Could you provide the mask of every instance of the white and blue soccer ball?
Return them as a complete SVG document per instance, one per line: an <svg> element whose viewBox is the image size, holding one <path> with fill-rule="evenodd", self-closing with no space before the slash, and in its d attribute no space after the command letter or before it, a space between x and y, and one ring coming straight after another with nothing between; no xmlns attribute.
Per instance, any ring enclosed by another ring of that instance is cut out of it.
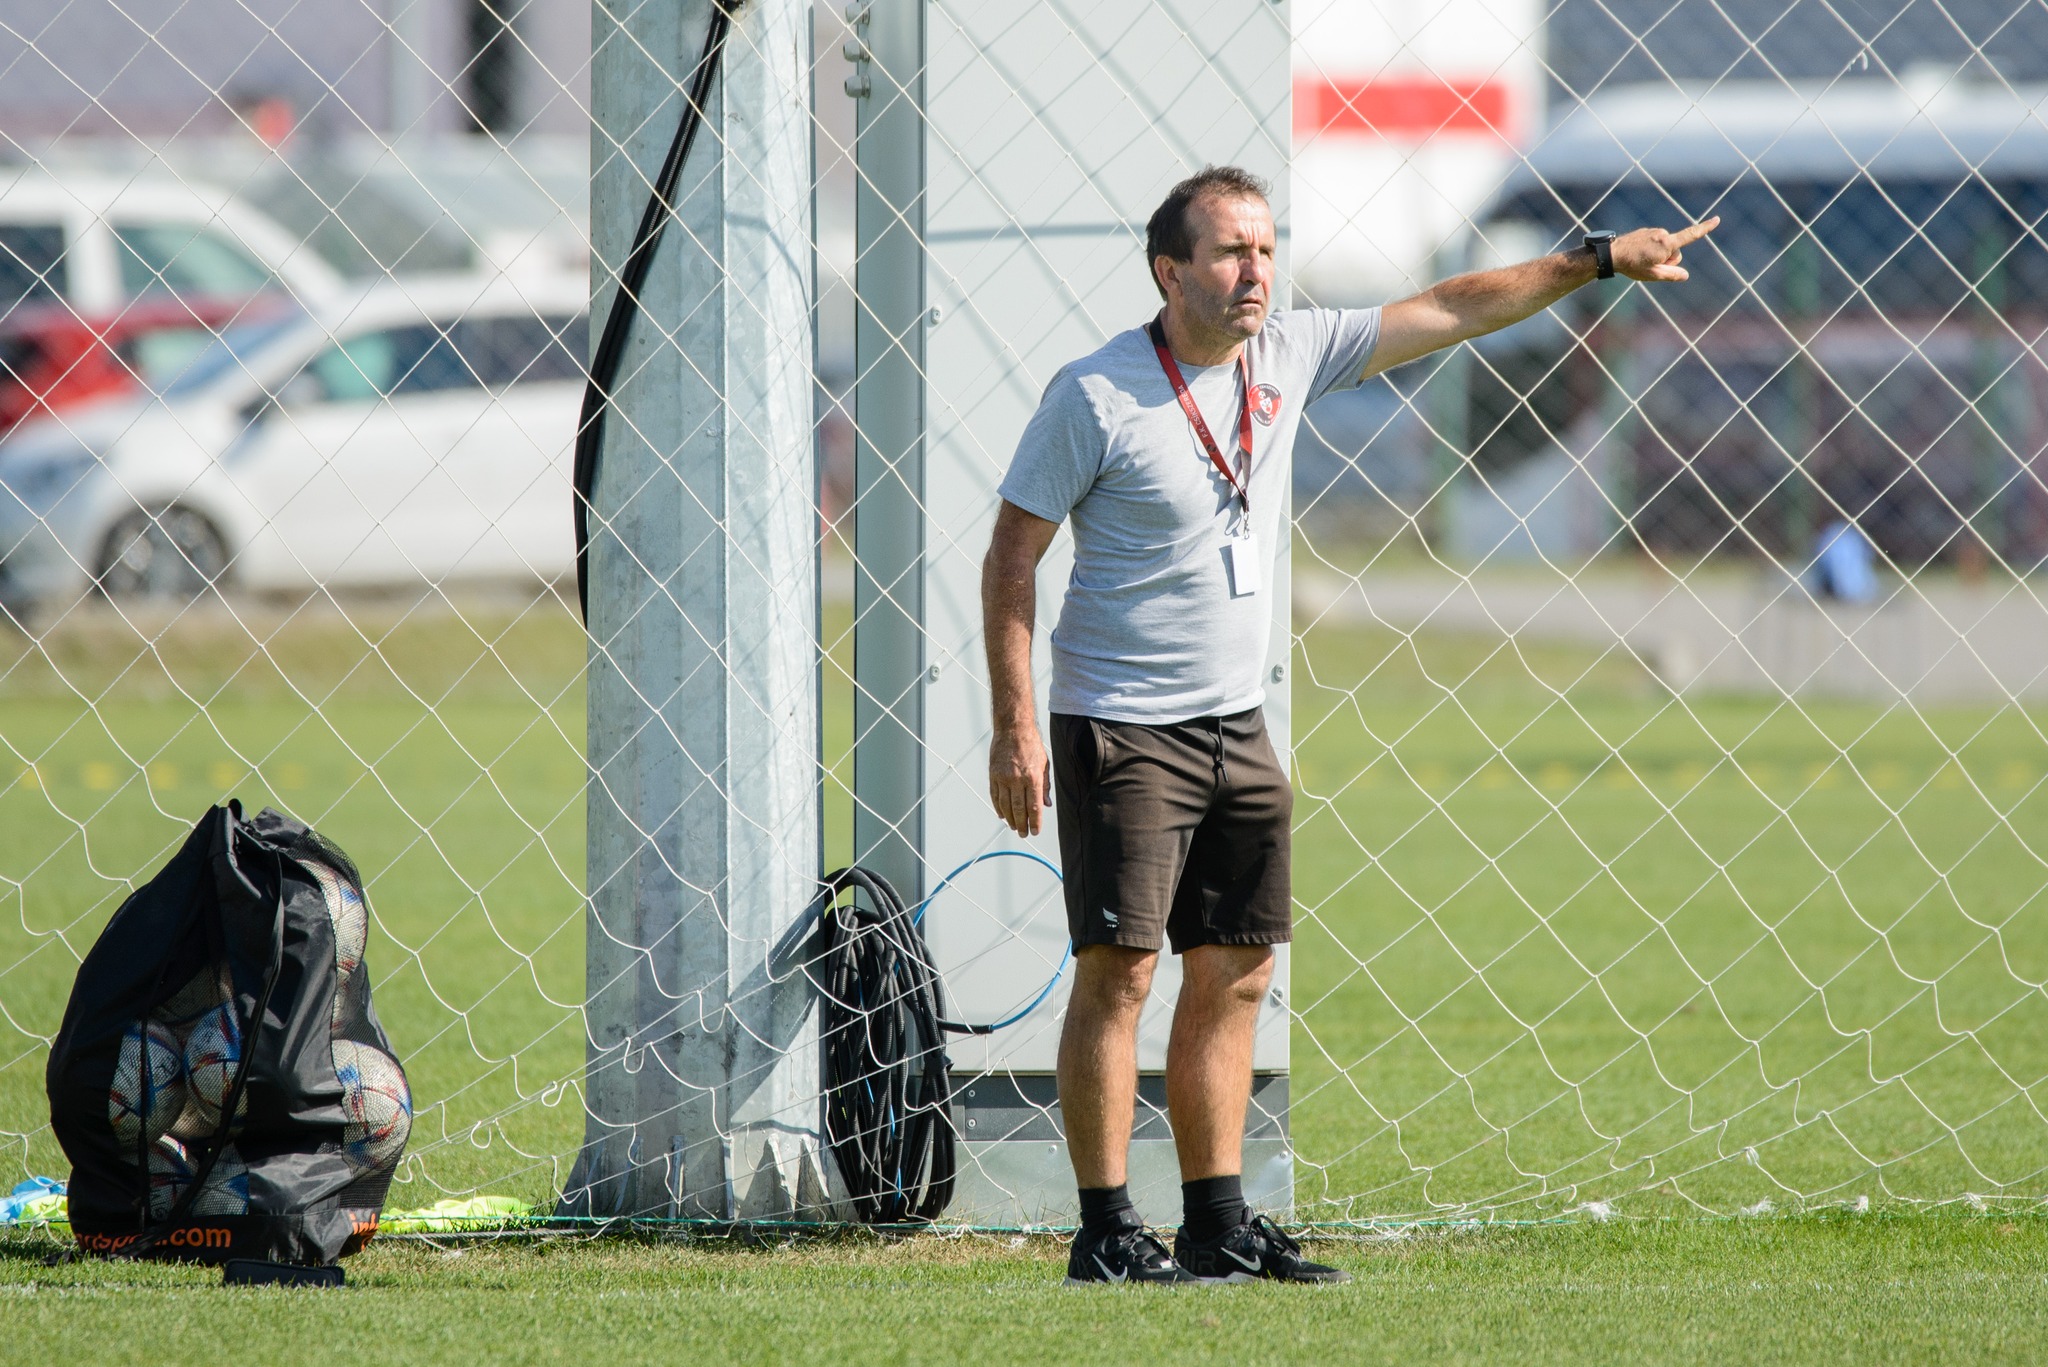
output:
<svg viewBox="0 0 2048 1367"><path fill-rule="evenodd" d="M249 1174L245 1163L235 1146L230 1143L217 1157L190 1209L194 1215L239 1215L247 1213L249 1205Z"/></svg>
<svg viewBox="0 0 2048 1367"><path fill-rule="evenodd" d="M344 1089L343 1106L346 1117L343 1133L344 1155L352 1166L363 1172L394 1167L409 1137L412 1114L409 1086L398 1063L380 1050L348 1040L333 1041L334 1067Z"/></svg>
<svg viewBox="0 0 2048 1367"><path fill-rule="evenodd" d="M156 1020L131 1024L121 1040L109 1093L109 1113L113 1131L131 1160L142 1141L154 1142L170 1130L184 1110L188 1099L187 1069L177 1037L168 1027Z"/></svg>
<svg viewBox="0 0 2048 1367"><path fill-rule="evenodd" d="M231 996L231 986L224 966L210 966L197 973L157 1008L152 1017L169 1026L182 1041L199 1017Z"/></svg>
<svg viewBox="0 0 2048 1367"><path fill-rule="evenodd" d="M168 1135L154 1142L148 1156L151 1216L159 1220L167 1216L198 1175L201 1157ZM249 1175L245 1163L232 1144L219 1154L187 1213L194 1215L245 1215L249 1205Z"/></svg>
<svg viewBox="0 0 2048 1367"><path fill-rule="evenodd" d="M218 1129L222 1112L242 1064L242 1042L233 1004L225 1003L202 1014L186 1037L183 1053L187 1086L194 1116L203 1132ZM246 1114L246 1094L236 1114Z"/></svg>
<svg viewBox="0 0 2048 1367"><path fill-rule="evenodd" d="M175 1138L163 1137L154 1141L148 1153L149 1199L151 1218L161 1219L168 1215L195 1175L189 1152Z"/></svg>
<svg viewBox="0 0 2048 1367"><path fill-rule="evenodd" d="M360 889L341 872L320 861L306 860L304 866L321 887L333 931L337 980L345 980L355 973L364 958L367 940L367 908Z"/></svg>

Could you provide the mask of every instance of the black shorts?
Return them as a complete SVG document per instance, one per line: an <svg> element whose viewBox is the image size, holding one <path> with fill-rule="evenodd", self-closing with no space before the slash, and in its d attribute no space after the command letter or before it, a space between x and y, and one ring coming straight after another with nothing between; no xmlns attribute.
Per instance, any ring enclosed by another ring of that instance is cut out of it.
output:
<svg viewBox="0 0 2048 1367"><path fill-rule="evenodd" d="M1053 713L1050 738L1055 780L1057 818L1070 936L1076 949L1102 943L1155 951L1168 942L1175 953L1208 944L1271 945L1291 940L1291 785L1277 760L1259 708L1234 715L1153 726Z"/></svg>

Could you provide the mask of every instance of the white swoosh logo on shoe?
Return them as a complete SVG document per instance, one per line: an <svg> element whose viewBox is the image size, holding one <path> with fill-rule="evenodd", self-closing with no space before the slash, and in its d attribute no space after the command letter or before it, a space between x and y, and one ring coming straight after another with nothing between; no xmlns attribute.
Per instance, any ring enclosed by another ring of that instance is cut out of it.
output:
<svg viewBox="0 0 2048 1367"><path fill-rule="evenodd" d="M1128 1278L1128 1270L1113 1272L1102 1260L1098 1255L1091 1255L1092 1260L1102 1272L1104 1281L1116 1284L1124 1283Z"/></svg>
<svg viewBox="0 0 2048 1367"><path fill-rule="evenodd" d="M1262 1260L1256 1257L1248 1259L1229 1248L1225 1248L1220 1251L1251 1273L1259 1273L1262 1268Z"/></svg>

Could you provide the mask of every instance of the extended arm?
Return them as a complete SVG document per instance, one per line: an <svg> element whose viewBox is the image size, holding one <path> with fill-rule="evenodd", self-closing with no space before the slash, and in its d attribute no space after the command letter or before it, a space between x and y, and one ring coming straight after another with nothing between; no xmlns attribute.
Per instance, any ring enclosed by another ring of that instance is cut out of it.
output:
<svg viewBox="0 0 2048 1367"><path fill-rule="evenodd" d="M1454 344L1503 328L1541 311L1597 276L1593 251L1584 247L1499 269L1456 276L1411 297L1386 305L1382 312L1380 340L1364 373L1368 377ZM1673 233L1657 228L1640 229L1615 239L1611 248L1615 274L1639 281L1685 281L1689 276L1680 264L1683 248L1710 233L1720 222L1716 217Z"/></svg>
<svg viewBox="0 0 2048 1367"><path fill-rule="evenodd" d="M1049 759L1036 723L1031 666L1036 599L1035 573L1059 526L1004 501L1000 506L991 545L984 561L982 580L984 629L993 707L993 732L990 749L990 797L999 816L1021 836L1035 835L1042 828L1041 810L1052 802L1052 783Z"/></svg>

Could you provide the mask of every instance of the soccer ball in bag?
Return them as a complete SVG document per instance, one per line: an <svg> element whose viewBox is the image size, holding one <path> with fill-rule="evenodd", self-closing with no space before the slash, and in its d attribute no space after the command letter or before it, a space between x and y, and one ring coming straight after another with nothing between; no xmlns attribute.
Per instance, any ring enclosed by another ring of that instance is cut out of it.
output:
<svg viewBox="0 0 2048 1367"><path fill-rule="evenodd" d="M151 1218L161 1219L167 1216L195 1175L188 1151L175 1139L164 1137L153 1142L148 1155L149 1196Z"/></svg>
<svg viewBox="0 0 2048 1367"><path fill-rule="evenodd" d="M176 1036L163 1024L152 1021L132 1024L122 1038L109 1093L109 1112L113 1130L132 1163L139 1141L155 1141L169 1131L187 1104L187 1074Z"/></svg>
<svg viewBox="0 0 2048 1367"><path fill-rule="evenodd" d="M321 887L332 926L335 951L337 980L346 980L360 966L366 949L367 931L367 911L360 890L344 875L322 862L307 861L305 866Z"/></svg>
<svg viewBox="0 0 2048 1367"><path fill-rule="evenodd" d="M202 970L156 1009L154 1018L170 1026L181 1040L201 1015L230 997L231 985L224 966L213 966Z"/></svg>
<svg viewBox="0 0 2048 1367"><path fill-rule="evenodd" d="M232 1004L223 1004L201 1015L186 1039L184 1051L185 1071L193 1110L205 1131L217 1129L225 1105L241 1066L241 1043L239 1027ZM246 1094L237 1110L238 1117L246 1113Z"/></svg>
<svg viewBox="0 0 2048 1367"><path fill-rule="evenodd" d="M366 1171L393 1166L408 1140L412 1115L409 1088L397 1061L377 1049L345 1040L336 1040L332 1046L336 1071L344 1089L343 1106L346 1117L343 1136L345 1157L357 1169Z"/></svg>
<svg viewBox="0 0 2048 1367"><path fill-rule="evenodd" d="M190 1209L194 1215L238 1215L247 1213L249 1203L249 1172L236 1148L231 1143L221 1151Z"/></svg>

